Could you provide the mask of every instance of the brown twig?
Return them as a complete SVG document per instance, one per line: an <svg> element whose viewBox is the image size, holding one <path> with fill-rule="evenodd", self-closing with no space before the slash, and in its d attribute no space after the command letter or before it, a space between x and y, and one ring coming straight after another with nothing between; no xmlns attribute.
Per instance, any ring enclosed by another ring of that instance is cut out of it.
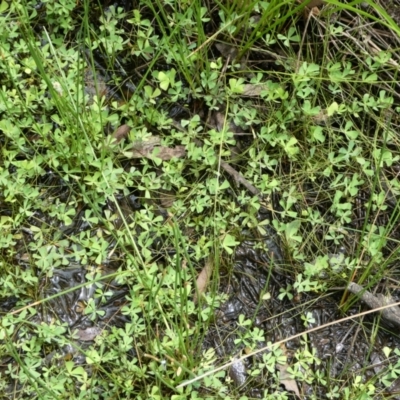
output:
<svg viewBox="0 0 400 400"><path fill-rule="evenodd" d="M380 294L376 296L368 291L366 291L364 287L353 282L352 282L347 287L348 291L354 294L359 295L361 300L365 302L370 308L375 308L392 304L395 302L393 298L384 296L385 295ZM382 318L388 323L396 327L400 327L400 307L389 307L382 310Z"/></svg>
<svg viewBox="0 0 400 400"><path fill-rule="evenodd" d="M260 191L244 178L244 176L237 171L226 162L221 160L221 167L229 174L233 177L236 182L241 184L252 194L256 196L260 196Z"/></svg>
<svg viewBox="0 0 400 400"><path fill-rule="evenodd" d="M225 369L229 367L235 363L246 359L270 349L273 346L279 346L280 344L288 342L305 335L321 330L330 326L350 320L359 317L390 308L390 307L399 306L400 302L398 302L390 305L386 305L354 315L353 315L315 327L304 332L299 333L287 338L281 340L272 344L256 350L239 358L235 358L234 360L227 363L210 371L208 371L190 380L184 382L177 386L177 388L181 388L189 385L215 373Z"/></svg>

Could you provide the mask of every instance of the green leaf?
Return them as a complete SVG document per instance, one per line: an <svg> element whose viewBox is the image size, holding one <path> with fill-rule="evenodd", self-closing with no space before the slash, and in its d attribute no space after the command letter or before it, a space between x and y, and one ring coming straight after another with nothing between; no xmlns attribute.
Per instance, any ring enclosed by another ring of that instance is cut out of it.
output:
<svg viewBox="0 0 400 400"><path fill-rule="evenodd" d="M350 140L355 140L359 135L359 133L355 130L351 130L352 126L353 128L353 123L350 121L348 121L345 126L344 131L343 131L347 138L352 139Z"/></svg>
<svg viewBox="0 0 400 400"><path fill-rule="evenodd" d="M229 79L230 90L234 93L240 94L243 93L244 89L244 81L242 78L238 79L233 78Z"/></svg>
<svg viewBox="0 0 400 400"><path fill-rule="evenodd" d="M325 137L323 133L323 128L320 126L314 126L316 127L312 127L312 134L313 138L322 143L325 141Z"/></svg>
<svg viewBox="0 0 400 400"><path fill-rule="evenodd" d="M2 1L0 5L0 14L4 13L7 10L9 6L7 2L6 1Z"/></svg>
<svg viewBox="0 0 400 400"><path fill-rule="evenodd" d="M365 82L369 82L369 83L373 82L377 82L378 81L378 77L377 74L374 73L370 75L368 75L369 73L368 71L364 71L362 75L362 80Z"/></svg>
<svg viewBox="0 0 400 400"><path fill-rule="evenodd" d="M160 82L160 88L166 91L168 89L170 82L168 77L165 73L161 71L158 75L158 78Z"/></svg>
<svg viewBox="0 0 400 400"><path fill-rule="evenodd" d="M312 106L309 100L306 100L302 108L304 112L305 115L314 116L320 113L321 111L320 107L319 106L313 107Z"/></svg>
<svg viewBox="0 0 400 400"><path fill-rule="evenodd" d="M333 102L327 109L327 114L329 118L331 116L338 112L339 106L337 102Z"/></svg>
<svg viewBox="0 0 400 400"><path fill-rule="evenodd" d="M222 245L224 249L228 254L232 254L233 252L233 248L237 245L239 244L232 235L228 234L227 233L224 237L222 244Z"/></svg>
<svg viewBox="0 0 400 400"><path fill-rule="evenodd" d="M285 232L286 238L288 242L293 241L299 242L299 244L302 240L302 237L296 235L299 229L301 224L301 220L294 220L286 225Z"/></svg>
<svg viewBox="0 0 400 400"><path fill-rule="evenodd" d="M288 142L284 144L284 148L286 152L289 156L292 156L298 153L299 152L299 148L296 145L298 142L296 138L292 137L291 137Z"/></svg>
<svg viewBox="0 0 400 400"><path fill-rule="evenodd" d="M299 75L314 76L316 76L319 72L320 68L318 64L311 63L311 64L304 62L301 66L299 70Z"/></svg>

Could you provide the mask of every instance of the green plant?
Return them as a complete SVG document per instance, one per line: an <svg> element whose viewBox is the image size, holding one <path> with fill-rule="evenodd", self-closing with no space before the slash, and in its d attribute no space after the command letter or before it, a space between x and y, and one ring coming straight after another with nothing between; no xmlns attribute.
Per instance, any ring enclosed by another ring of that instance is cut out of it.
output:
<svg viewBox="0 0 400 400"><path fill-rule="evenodd" d="M312 20L323 35L297 22L306 4L286 1L243 1L221 2L140 0L134 9L65 0L58 2L47 0L38 8L34 1L0 3L0 114L0 229L0 298L16 298L16 307L2 317L0 329L0 355L10 361L0 379L0 390L8 395L42 399L69 398L166 398L179 399L212 398L242 398L223 370L183 389L176 388L183 380L212 370L225 359L213 348L201 349L210 323L215 323L215 310L228 299L219 289L220 275L230 280L236 248L249 233L257 239L254 250L272 253L264 239L281 248L284 258L265 262L273 275L277 261L286 281L277 291L278 303L289 307L306 327L316 322L308 303L295 303L301 294L317 299L353 280L373 287L384 278L396 279L398 260L398 151L397 127L400 107L396 95L398 67L394 52L378 50L348 34L339 13L352 12L366 27L380 15L380 22L395 36L400 31L383 8L371 1L350 3L327 0L321 16ZM290 359L283 348L268 342L268 349L246 374L253 379L270 378L271 387L263 389L265 398L289 398L289 390L281 389L277 369L284 368L291 378L320 389L329 398L369 399L388 388L399 376L398 350L384 349L386 364L375 379L364 380L365 370L344 369L343 375L331 377L329 368L311 370L309 365L322 366L311 344L302 341ZM84 317L96 328L102 327L90 344L81 345L78 332L59 320L54 301L64 304L78 289ZM233 331L235 349L256 350L269 333L241 314ZM72 264L83 268L82 281L74 287L61 286L50 297L44 289ZM199 273L210 258L214 269L209 284L196 302L193 297ZM125 319L121 326L113 326L112 316L103 309L111 302ZM164 160L160 148L169 150L183 145L186 155ZM131 132L117 144L113 135L122 123L131 126ZM275 293L265 285L257 309ZM131 195L140 198L136 210L128 204ZM224 167L227 163L238 173L231 176ZM144 152L150 141L158 145ZM352 303L351 299L342 305L345 311ZM174 106L184 111L175 117ZM168 195L173 205L165 206ZM268 218L259 216L268 209Z"/></svg>

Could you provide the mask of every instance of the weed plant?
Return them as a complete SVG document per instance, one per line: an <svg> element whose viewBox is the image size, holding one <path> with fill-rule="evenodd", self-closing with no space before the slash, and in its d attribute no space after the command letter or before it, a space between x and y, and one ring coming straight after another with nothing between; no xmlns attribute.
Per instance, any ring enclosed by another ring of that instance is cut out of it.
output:
<svg viewBox="0 0 400 400"><path fill-rule="evenodd" d="M201 347L217 307L227 299L219 285L221 273L229 273L236 248L245 230L263 236L272 228L279 236L285 261L281 267L289 282L279 292L279 301L324 296L334 287L344 289L351 280L371 289L384 280L398 286L399 144L398 55L399 29L388 10L372 0L344 2L326 0L322 8L307 9L304 1L213 1L137 0L132 7L71 0L25 1L0 3L0 144L0 295L3 311L0 329L0 398L61 399L135 398L142 399L251 398L246 388L240 391L223 370L179 389L178 385L229 360L220 359L215 350ZM399 374L399 350L387 345L376 374L366 373L371 366L366 354L364 365L331 378L329 369L318 369L321 361L305 337L286 374L308 389L307 398L316 398L377 399L385 395ZM92 288L94 295L83 304L85 316L102 331L89 344L78 340L69 324L58 318L51 304L74 290ZM277 368L289 362L283 350L272 345L257 367L247 372L251 377L272 376L275 383L261 392L264 399L287 399L295 396L281 384ZM157 154L132 160L132 144L143 143L158 135L165 147L185 146L186 156L162 160ZM85 267L85 282L49 296L45 288L59 270L68 270L73 264ZM105 312L102 308L120 287L127 293L118 310L126 319L124 324L100 324ZM253 351L264 333L240 316L241 342ZM229 163L261 195L252 194L223 171L223 162ZM196 278L206 263L213 265L212 277L204 293L196 289ZM132 128L127 138L116 144L111 133L124 123ZM302 302L295 304L306 328L316 321ZM139 198L138 211L127 212L121 199ZM344 295L340 304L345 313L357 299ZM260 222L259 209L269 209L272 218ZM374 331L363 328L372 348ZM168 193L174 200L170 207L162 206Z"/></svg>

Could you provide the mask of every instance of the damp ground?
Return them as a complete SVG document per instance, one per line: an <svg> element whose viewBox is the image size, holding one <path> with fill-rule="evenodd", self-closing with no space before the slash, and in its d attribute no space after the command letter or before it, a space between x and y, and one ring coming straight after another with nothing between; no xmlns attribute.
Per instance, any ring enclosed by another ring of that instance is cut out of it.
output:
<svg viewBox="0 0 400 400"><path fill-rule="evenodd" d="M78 2L67 0L0 5L1 98L0 143L0 312L0 398L60 399L64 398L107 399L361 399L400 398L400 307L399 266L399 205L400 186L398 48L397 2L286 2L188 2L182 1Z"/></svg>

